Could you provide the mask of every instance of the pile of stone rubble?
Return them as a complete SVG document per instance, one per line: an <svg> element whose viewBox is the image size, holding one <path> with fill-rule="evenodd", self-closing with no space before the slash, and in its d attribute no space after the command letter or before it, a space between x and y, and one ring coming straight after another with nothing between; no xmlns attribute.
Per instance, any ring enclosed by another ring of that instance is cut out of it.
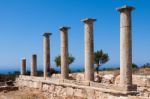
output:
<svg viewBox="0 0 150 99"><path fill-rule="evenodd" d="M11 80L7 81L0 82L0 92L3 91L4 92L11 91L18 90L18 87L15 86L15 82Z"/></svg>

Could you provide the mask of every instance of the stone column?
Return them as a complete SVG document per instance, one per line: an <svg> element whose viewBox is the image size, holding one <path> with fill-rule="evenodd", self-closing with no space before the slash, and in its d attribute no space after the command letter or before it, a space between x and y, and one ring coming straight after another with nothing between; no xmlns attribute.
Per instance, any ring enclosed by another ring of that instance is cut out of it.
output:
<svg viewBox="0 0 150 99"><path fill-rule="evenodd" d="M50 68L50 35L52 35L52 33L45 33L43 34L44 38L44 50L43 48L44 60L43 58L44 62L44 77L47 77L48 75L48 71Z"/></svg>
<svg viewBox="0 0 150 99"><path fill-rule="evenodd" d="M37 57L34 53L31 57L31 76L36 76L37 74Z"/></svg>
<svg viewBox="0 0 150 99"><path fill-rule="evenodd" d="M132 31L131 27L132 23L131 25L131 11L134 10L134 7L128 6L124 5L126 6L121 7L117 9L121 14L120 15L120 85L124 85L131 86L132 84L132 33L131 29Z"/></svg>
<svg viewBox="0 0 150 99"><path fill-rule="evenodd" d="M24 57L21 61L21 75L25 75L26 73L26 59Z"/></svg>
<svg viewBox="0 0 150 99"><path fill-rule="evenodd" d="M68 60L68 29L71 29L68 27L62 27L59 29L61 33L61 78L63 79L67 79L69 77L69 73Z"/></svg>
<svg viewBox="0 0 150 99"><path fill-rule="evenodd" d="M97 20L95 19L85 18L87 19L82 20L85 24L85 28L84 26L85 32L85 80L88 81L94 81L94 43L93 28L93 23Z"/></svg>

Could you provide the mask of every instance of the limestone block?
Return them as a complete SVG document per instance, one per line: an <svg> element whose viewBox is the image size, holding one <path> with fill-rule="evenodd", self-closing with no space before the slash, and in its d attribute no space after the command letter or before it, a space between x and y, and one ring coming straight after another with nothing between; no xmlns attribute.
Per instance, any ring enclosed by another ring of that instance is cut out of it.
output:
<svg viewBox="0 0 150 99"><path fill-rule="evenodd" d="M44 80L44 77L34 77L35 82L36 81L40 81Z"/></svg>
<svg viewBox="0 0 150 99"><path fill-rule="evenodd" d="M70 87L67 87L67 95L69 96L73 96L74 92L74 89Z"/></svg>
<svg viewBox="0 0 150 99"><path fill-rule="evenodd" d="M55 90L55 85L50 85L48 92L49 91L50 92L54 92Z"/></svg>
<svg viewBox="0 0 150 99"><path fill-rule="evenodd" d="M84 80L84 74L79 73L75 75L77 76L75 77L77 81L78 80Z"/></svg>
<svg viewBox="0 0 150 99"><path fill-rule="evenodd" d="M54 78L50 78L50 79L46 81L53 84L59 84L60 83L60 79Z"/></svg>
<svg viewBox="0 0 150 99"><path fill-rule="evenodd" d="M42 89L44 91L48 91L49 89L49 85L45 84L43 84Z"/></svg>
<svg viewBox="0 0 150 99"><path fill-rule="evenodd" d="M33 88L40 89L41 89L42 83L38 81L39 82L33 82L33 86L32 84Z"/></svg>
<svg viewBox="0 0 150 99"><path fill-rule="evenodd" d="M63 82L66 83L70 83L68 84L73 83L76 81L74 80L72 80L64 79Z"/></svg>
<svg viewBox="0 0 150 99"><path fill-rule="evenodd" d="M150 88L148 88L147 89L150 93Z"/></svg>
<svg viewBox="0 0 150 99"><path fill-rule="evenodd" d="M139 75L141 76L137 75L133 75L133 84L137 84L137 86L147 87L145 86L149 87L150 83L150 78L146 76L143 76Z"/></svg>
<svg viewBox="0 0 150 99"><path fill-rule="evenodd" d="M137 96L129 96L128 99L141 99Z"/></svg>
<svg viewBox="0 0 150 99"><path fill-rule="evenodd" d="M86 92L82 89L75 89L74 97L75 96L86 98Z"/></svg>
<svg viewBox="0 0 150 99"><path fill-rule="evenodd" d="M128 99L128 97L126 96L120 96L119 98L119 96L115 99Z"/></svg>
<svg viewBox="0 0 150 99"><path fill-rule="evenodd" d="M92 87L101 88L105 88L105 85L101 83L94 82L90 82L90 86Z"/></svg>
<svg viewBox="0 0 150 99"><path fill-rule="evenodd" d="M147 87L149 87L150 89L150 77L147 81Z"/></svg>
<svg viewBox="0 0 150 99"><path fill-rule="evenodd" d="M90 82L90 86L93 87L98 87L96 88L100 87L101 84L96 82Z"/></svg>
<svg viewBox="0 0 150 99"><path fill-rule="evenodd" d="M102 78L102 83L104 83L113 84L115 80L115 79L114 75L108 74L110 75L104 75Z"/></svg>
<svg viewBox="0 0 150 99"><path fill-rule="evenodd" d="M149 93L144 93L145 98L146 97L149 97Z"/></svg>
<svg viewBox="0 0 150 99"><path fill-rule="evenodd" d="M96 99L117 99L116 97L110 94L103 93L99 91L95 91L95 95ZM114 97L115 97L116 98L114 98Z"/></svg>
<svg viewBox="0 0 150 99"><path fill-rule="evenodd" d="M60 78L60 74L52 74L52 76L50 77L55 78Z"/></svg>
<svg viewBox="0 0 150 99"><path fill-rule="evenodd" d="M144 87L138 87L138 91L143 92L148 91L148 88Z"/></svg>
<svg viewBox="0 0 150 99"><path fill-rule="evenodd" d="M64 83L64 79L60 79L59 82L60 83Z"/></svg>
<svg viewBox="0 0 150 99"><path fill-rule="evenodd" d="M133 75L132 78L133 84L136 84L137 86L144 87L150 87L150 77L144 76L140 76L142 75L138 76L140 75ZM120 76L117 76L115 80L115 84L119 84L120 80Z"/></svg>
<svg viewBox="0 0 150 99"><path fill-rule="evenodd" d="M108 96L108 99L116 99L116 97L114 96Z"/></svg>
<svg viewBox="0 0 150 99"><path fill-rule="evenodd" d="M62 86L56 86L55 91L57 94L58 95L62 96L66 91L64 90Z"/></svg>
<svg viewBox="0 0 150 99"><path fill-rule="evenodd" d="M95 91L91 89L86 89L87 98L90 99L96 99L95 95Z"/></svg>
<svg viewBox="0 0 150 99"><path fill-rule="evenodd" d="M88 81L76 81L75 84L80 85L89 86L90 84L90 82Z"/></svg>

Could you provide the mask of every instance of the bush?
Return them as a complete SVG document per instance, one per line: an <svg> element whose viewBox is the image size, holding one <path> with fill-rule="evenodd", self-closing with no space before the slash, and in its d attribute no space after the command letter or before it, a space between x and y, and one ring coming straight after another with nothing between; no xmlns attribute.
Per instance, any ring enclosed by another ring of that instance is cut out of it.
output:
<svg viewBox="0 0 150 99"><path fill-rule="evenodd" d="M147 63L142 66L140 67L143 68L150 68L150 63Z"/></svg>
<svg viewBox="0 0 150 99"><path fill-rule="evenodd" d="M133 69L137 69L138 67L139 66L133 63L132 66Z"/></svg>

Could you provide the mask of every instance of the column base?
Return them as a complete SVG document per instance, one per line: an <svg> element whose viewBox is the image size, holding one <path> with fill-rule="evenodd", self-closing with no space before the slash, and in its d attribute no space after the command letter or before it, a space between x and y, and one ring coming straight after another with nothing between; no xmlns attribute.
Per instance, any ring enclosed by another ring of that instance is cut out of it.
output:
<svg viewBox="0 0 150 99"><path fill-rule="evenodd" d="M137 91L137 85L118 85L120 88L120 90L125 91Z"/></svg>

